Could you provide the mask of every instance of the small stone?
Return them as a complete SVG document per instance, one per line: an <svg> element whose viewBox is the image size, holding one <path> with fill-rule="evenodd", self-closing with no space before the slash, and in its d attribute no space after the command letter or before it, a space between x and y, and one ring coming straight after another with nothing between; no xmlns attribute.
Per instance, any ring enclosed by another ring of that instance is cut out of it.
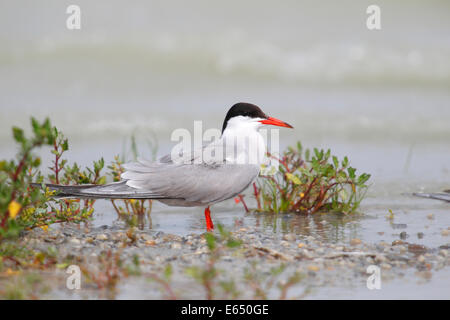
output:
<svg viewBox="0 0 450 320"><path fill-rule="evenodd" d="M409 244L408 247L408 251L417 254L422 254L426 253L426 247L422 245L414 244Z"/></svg>
<svg viewBox="0 0 450 320"><path fill-rule="evenodd" d="M407 243L401 240L395 240L392 242L392 246L402 245L407 244Z"/></svg>
<svg viewBox="0 0 450 320"><path fill-rule="evenodd" d="M75 238L72 238L70 241L71 244L78 245L81 243L79 239Z"/></svg>
<svg viewBox="0 0 450 320"><path fill-rule="evenodd" d="M450 235L450 230L446 229L445 229L441 231L441 235L443 236L447 236Z"/></svg>
<svg viewBox="0 0 450 320"><path fill-rule="evenodd" d="M406 233L408 232L402 231L404 232L401 232L399 236L400 238L400 239L404 240L410 236Z"/></svg>
<svg viewBox="0 0 450 320"><path fill-rule="evenodd" d="M422 263L425 262L425 257L422 255L421 255L417 258L418 262Z"/></svg>
<svg viewBox="0 0 450 320"><path fill-rule="evenodd" d="M318 266L314 265L310 265L309 267L308 265L308 270L311 271L316 272L320 270L320 268Z"/></svg>
<svg viewBox="0 0 450 320"><path fill-rule="evenodd" d="M177 242L176 242L172 244L171 247L173 249L181 249L181 244Z"/></svg>
<svg viewBox="0 0 450 320"><path fill-rule="evenodd" d="M96 240L108 240L108 236L105 234L99 234L96 236Z"/></svg>
<svg viewBox="0 0 450 320"><path fill-rule="evenodd" d="M427 217L429 220L433 220L434 218L434 214L431 213L427 215Z"/></svg>
<svg viewBox="0 0 450 320"><path fill-rule="evenodd" d="M281 243L280 244L285 247L291 246L290 245L290 243L286 241L281 241Z"/></svg>
<svg viewBox="0 0 450 320"><path fill-rule="evenodd" d="M424 237L424 233L422 232L418 232L417 235L418 239L422 239Z"/></svg>
<svg viewBox="0 0 450 320"><path fill-rule="evenodd" d="M296 240L296 236L294 234L290 233L288 234L287 234L283 236L283 240L288 241L294 241Z"/></svg>
<svg viewBox="0 0 450 320"><path fill-rule="evenodd" d="M381 268L386 270L390 270L392 267L390 264L386 263L382 263L380 266Z"/></svg>
<svg viewBox="0 0 450 320"><path fill-rule="evenodd" d="M429 271L420 271L415 273L416 275L417 276L427 280L431 279L432 275L433 274Z"/></svg>
<svg viewBox="0 0 450 320"><path fill-rule="evenodd" d="M145 241L152 240L151 236L147 234L143 234L139 236L141 237L140 238Z"/></svg>
<svg viewBox="0 0 450 320"><path fill-rule="evenodd" d="M351 240L350 243L352 246L356 246L361 244L362 242L360 239L356 238L355 238Z"/></svg>
<svg viewBox="0 0 450 320"><path fill-rule="evenodd" d="M325 249L323 248L318 248L317 250L316 248L316 253L320 254L324 254L325 253Z"/></svg>
<svg viewBox="0 0 450 320"><path fill-rule="evenodd" d="M304 243L298 243L298 248L302 248L306 246L306 244Z"/></svg>
<svg viewBox="0 0 450 320"><path fill-rule="evenodd" d="M445 249L443 249L439 251L439 254L442 256L446 257L448 255L448 251Z"/></svg>
<svg viewBox="0 0 450 320"><path fill-rule="evenodd" d="M145 245L149 246L153 246L156 245L156 241L154 240L147 240L145 243Z"/></svg>

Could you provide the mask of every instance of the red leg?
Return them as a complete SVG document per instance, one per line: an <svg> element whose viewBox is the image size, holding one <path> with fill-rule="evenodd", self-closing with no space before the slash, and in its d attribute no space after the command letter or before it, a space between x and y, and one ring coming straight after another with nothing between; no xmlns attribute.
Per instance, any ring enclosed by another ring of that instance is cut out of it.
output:
<svg viewBox="0 0 450 320"><path fill-rule="evenodd" d="M214 226L210 216L210 210L208 206L205 210L205 212L206 228L208 232L213 230L214 228Z"/></svg>

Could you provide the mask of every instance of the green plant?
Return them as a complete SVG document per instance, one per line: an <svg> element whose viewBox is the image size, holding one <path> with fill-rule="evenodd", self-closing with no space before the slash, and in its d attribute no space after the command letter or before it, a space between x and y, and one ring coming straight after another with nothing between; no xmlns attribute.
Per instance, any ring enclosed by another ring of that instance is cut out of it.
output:
<svg viewBox="0 0 450 320"><path fill-rule="evenodd" d="M225 250L239 247L243 243L239 240L233 238L231 232L225 230L223 226L219 224L218 227L219 233L218 237L211 233L205 233L205 238L208 249L208 253L209 257L204 267L193 266L186 269L186 273L193 278L204 287L206 295L206 299L210 300L215 298L216 294L215 289L218 283L223 288L226 293L233 293L235 288L233 281L223 282L218 281L218 276L223 272L216 267L216 263Z"/></svg>
<svg viewBox="0 0 450 320"><path fill-rule="evenodd" d="M254 261L250 266L251 267L245 269L244 276L244 281L247 286L253 290L253 299L261 299L265 300L269 298L269 294L274 286L276 285L280 293L279 300L286 300L289 289L299 283L305 276L297 271L292 274L284 281L279 280L280 275L284 273L286 269L286 265L282 264L276 267L272 267L269 273L262 273L257 271L256 264ZM306 294L305 290L304 294Z"/></svg>
<svg viewBox="0 0 450 320"><path fill-rule="evenodd" d="M309 149L304 150L299 141L295 149L290 146L279 159L270 154L268 156L279 161L278 171L270 175L261 176L253 186L253 191L257 206L257 211L272 212L293 212L310 214L320 211L332 211L346 213L351 213L357 210L368 188L367 183L371 175L364 173L358 176L355 168L350 166L347 156L340 162L336 156L332 156L330 150L325 151L314 148L312 157Z"/></svg>
<svg viewBox="0 0 450 320"><path fill-rule="evenodd" d="M35 171L40 166L40 158L32 153L34 150L43 145L53 145L56 139L55 132L52 128L49 120L47 118L43 123L39 123L36 119L32 118L31 120L33 136L30 138L26 138L23 130L13 126L13 136L20 149L16 159L8 161L4 160L0 161L0 239L8 238L17 236L24 226L30 226L17 218L24 212L28 213L31 208L41 207L48 201L51 196L48 192L44 192L30 187Z"/></svg>
<svg viewBox="0 0 450 320"><path fill-rule="evenodd" d="M53 223L70 222L78 223L87 221L92 216L94 200L64 199L58 199L55 192L46 187L38 188L30 186L33 181L41 183L45 180L39 169L41 162L39 157L34 154L35 149L45 145L52 147L51 151L54 156L53 164L50 168L50 174L46 177L51 183L62 184L81 184L85 183L104 184L107 178L101 174L104 164L104 160L94 161L93 168L82 169L75 163L71 166L67 165L67 160L62 159L63 153L69 149L68 141L60 131L53 127L48 119L41 123L32 117L32 137L27 138L21 128L13 127L13 138L19 146L19 151L17 158L9 161L5 160L0 161L0 239L17 237L21 230L39 227L45 229Z"/></svg>

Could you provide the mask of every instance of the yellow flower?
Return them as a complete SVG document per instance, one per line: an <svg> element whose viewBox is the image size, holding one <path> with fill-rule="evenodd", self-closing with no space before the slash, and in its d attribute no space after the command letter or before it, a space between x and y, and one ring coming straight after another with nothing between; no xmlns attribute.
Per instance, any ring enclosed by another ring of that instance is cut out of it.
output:
<svg viewBox="0 0 450 320"><path fill-rule="evenodd" d="M48 225L44 225L39 227L45 232L49 231L48 230Z"/></svg>
<svg viewBox="0 0 450 320"><path fill-rule="evenodd" d="M303 192L300 193L300 198L303 198L305 196Z"/></svg>
<svg viewBox="0 0 450 320"><path fill-rule="evenodd" d="M9 214L12 219L15 219L21 208L21 205L17 202L13 200L13 202L12 200L8 206L8 208Z"/></svg>
<svg viewBox="0 0 450 320"><path fill-rule="evenodd" d="M134 199L130 199L130 203L133 204L137 201Z"/></svg>

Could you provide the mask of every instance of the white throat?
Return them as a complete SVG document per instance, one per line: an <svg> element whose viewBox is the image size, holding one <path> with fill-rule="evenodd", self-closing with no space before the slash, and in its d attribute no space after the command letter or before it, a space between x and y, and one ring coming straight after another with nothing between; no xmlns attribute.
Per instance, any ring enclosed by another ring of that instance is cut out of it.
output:
<svg viewBox="0 0 450 320"><path fill-rule="evenodd" d="M240 164L247 164L260 165L264 162L264 158L266 153L266 146L263 136L258 132L258 128L262 125L258 120L262 120L248 117L238 116L229 120L220 140L226 145L224 149L225 155L225 160L227 163Z"/></svg>

